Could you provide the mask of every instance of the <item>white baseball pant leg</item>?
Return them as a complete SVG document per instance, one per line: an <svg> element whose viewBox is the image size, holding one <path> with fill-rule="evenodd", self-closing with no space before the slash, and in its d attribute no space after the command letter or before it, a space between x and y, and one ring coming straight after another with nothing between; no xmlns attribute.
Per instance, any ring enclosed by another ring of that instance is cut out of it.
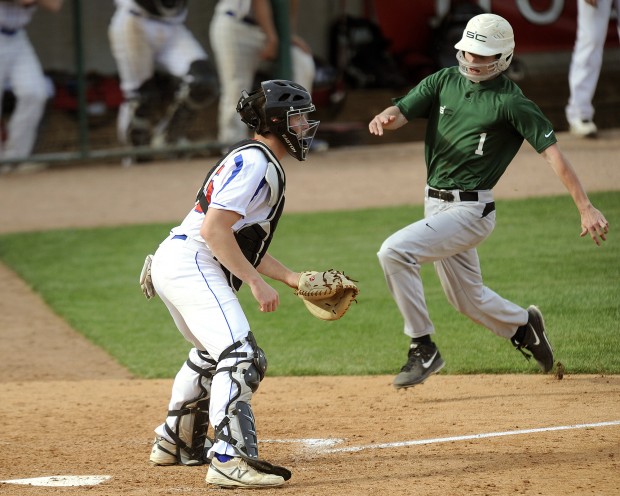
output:
<svg viewBox="0 0 620 496"><path fill-rule="evenodd" d="M0 53L0 90L4 85L4 81L10 81L11 88L16 98L16 105L7 127L8 137L1 156L6 159L27 158L32 152L37 137L38 127L44 112L48 94L45 77L39 60L28 38L26 31L22 29L17 33L11 36L1 36L0 40L4 45Z"/></svg>
<svg viewBox="0 0 620 496"><path fill-rule="evenodd" d="M302 86L311 94L315 77L316 67L313 56L296 46L292 46L291 52L291 56L293 75L293 81Z"/></svg>
<svg viewBox="0 0 620 496"><path fill-rule="evenodd" d="M258 26L245 23L225 14L215 14L210 25L209 35L220 82L220 95L218 109L218 141L225 145L230 145L248 137L249 130L239 117L236 107L243 90L250 92L255 89L253 85L255 75L261 63L260 52L265 43L266 38L263 32Z"/></svg>
<svg viewBox="0 0 620 496"><path fill-rule="evenodd" d="M219 264L204 250L194 248L195 242L169 238L160 245L153 258L152 276L155 289L169 311L179 331L197 349L207 351L212 358L218 361L217 370L234 365L239 362L238 358L219 359L222 351L248 335L250 327L235 294L228 284ZM226 407L237 390L227 372L216 373L212 383L209 411L210 423L215 427L222 421L226 413ZM168 410L178 410L183 403L197 397L200 392L198 374L184 364L175 378ZM226 442L216 441L210 453L234 455L234 450ZM252 347L245 342L237 351L252 353ZM174 430L177 417L167 417L166 422ZM164 426L160 425L154 430L158 435L166 437Z"/></svg>
<svg viewBox="0 0 620 496"><path fill-rule="evenodd" d="M620 0L598 0L597 7L591 6L583 0L578 0L578 26L575 44L568 75L570 94L569 101L565 111L567 120L593 120L595 110L592 102L597 86L601 70L605 41L607 37L608 26L612 4L615 4L616 11L620 14ZM617 31L620 39L620 15L617 20Z"/></svg>
<svg viewBox="0 0 620 496"><path fill-rule="evenodd" d="M527 322L528 316L526 310L498 295L483 284L476 246L489 236L495 225L495 211L483 218L484 203L461 202L450 203L429 197L425 201L425 218L406 227L390 236L382 245L378 255L390 291L404 319L404 333L412 338L432 334L435 330L427 309L420 272L422 264L433 262L447 298L456 309L474 321L486 327L496 334L511 339L519 326Z"/></svg>
<svg viewBox="0 0 620 496"><path fill-rule="evenodd" d="M255 76L262 63L259 54L266 41L265 33L258 26L240 21L231 16L222 13L214 15L210 27L209 35L220 82L220 94L218 110L218 141L223 144L230 145L248 137L248 128L240 119L236 110L236 106L243 90L252 91ZM293 80L311 92L315 76L316 67L312 56L294 45L291 52Z"/></svg>

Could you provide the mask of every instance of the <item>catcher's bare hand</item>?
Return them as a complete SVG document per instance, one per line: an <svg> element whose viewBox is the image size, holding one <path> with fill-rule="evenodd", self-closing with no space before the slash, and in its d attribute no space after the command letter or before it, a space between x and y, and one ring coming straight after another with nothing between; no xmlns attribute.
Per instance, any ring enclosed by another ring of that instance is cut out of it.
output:
<svg viewBox="0 0 620 496"><path fill-rule="evenodd" d="M259 304L260 312L272 312L276 310L279 305L279 296L278 292L261 278L259 277L254 281L248 282L248 284L254 297Z"/></svg>

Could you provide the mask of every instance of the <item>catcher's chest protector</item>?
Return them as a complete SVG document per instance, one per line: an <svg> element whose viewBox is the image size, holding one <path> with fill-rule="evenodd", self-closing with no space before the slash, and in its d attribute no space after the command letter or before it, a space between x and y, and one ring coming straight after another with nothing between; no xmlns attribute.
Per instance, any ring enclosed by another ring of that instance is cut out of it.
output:
<svg viewBox="0 0 620 496"><path fill-rule="evenodd" d="M259 147L269 161L265 176L265 180L269 186L271 192L268 204L271 208L269 215L264 221L246 225L234 233L238 244L246 259L255 267L259 265L271 242L284 207L285 197L285 173L278 160L267 147L257 140L245 140L223 158L210 170L197 195L196 202L200 204L202 211L206 213L209 205L205 193L205 188L210 182L212 177L220 168L221 163L229 156L249 147ZM222 265L223 270L227 277L229 285L236 291L242 286L242 281L233 275L227 268Z"/></svg>

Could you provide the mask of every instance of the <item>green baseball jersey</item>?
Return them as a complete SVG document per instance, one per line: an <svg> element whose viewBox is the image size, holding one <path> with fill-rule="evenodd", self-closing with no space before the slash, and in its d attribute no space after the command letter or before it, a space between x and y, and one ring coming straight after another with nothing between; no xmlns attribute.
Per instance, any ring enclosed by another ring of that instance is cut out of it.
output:
<svg viewBox="0 0 620 496"><path fill-rule="evenodd" d="M439 189L480 190L492 189L503 174L525 139L540 153L557 141L550 122L535 103L525 97L519 87L503 74L492 80L474 83L461 75L457 67L450 67L439 71L424 79L406 95L392 100L407 119L428 118L425 142L425 157L427 168L427 182L429 186Z"/></svg>

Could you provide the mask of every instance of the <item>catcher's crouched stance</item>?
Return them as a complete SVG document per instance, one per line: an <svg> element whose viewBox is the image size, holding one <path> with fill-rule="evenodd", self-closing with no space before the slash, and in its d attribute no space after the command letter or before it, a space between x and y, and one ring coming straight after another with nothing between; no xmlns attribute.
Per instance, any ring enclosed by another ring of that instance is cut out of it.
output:
<svg viewBox="0 0 620 496"><path fill-rule="evenodd" d="M264 487L281 485L292 476L290 471L259 458L257 433L251 400L267 370L267 359L254 337L236 294L242 284L246 283L263 312L275 311L280 303L278 293L261 276L285 283L295 291L314 315L322 319L335 320L345 313L359 291L353 282L340 271L301 273L292 271L270 255L268 249L284 207L285 175L280 161L288 154L301 161L305 159L319 121L309 121L306 116L315 110L308 91L291 81L263 81L260 89L249 94L243 92L237 108L243 122L256 132L254 139L239 142L211 169L199 190L192 210L161 244L153 256L147 256L140 277L140 285L148 300L158 295L167 307L178 329L193 346L186 361L175 377L165 422L156 428L150 460L155 465L209 465L205 482L225 487ZM207 437L209 423L213 426L213 440Z"/></svg>

